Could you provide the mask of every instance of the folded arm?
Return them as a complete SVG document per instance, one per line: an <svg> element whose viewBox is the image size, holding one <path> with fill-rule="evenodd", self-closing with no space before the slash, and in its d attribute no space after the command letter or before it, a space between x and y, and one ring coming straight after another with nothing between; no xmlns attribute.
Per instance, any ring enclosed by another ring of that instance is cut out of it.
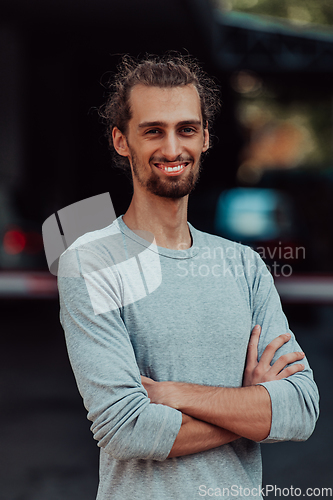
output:
<svg viewBox="0 0 333 500"><path fill-rule="evenodd" d="M179 410L188 415L218 427L215 431L217 441L221 437L229 442L241 436L256 441L261 441L269 435L272 417L271 400L268 391L262 386L257 384L269 381L280 380L305 369L303 364L289 364L304 358L304 352L294 352L283 355L271 366L271 362L277 350L291 338L289 334L282 335L273 340L266 348L259 362L257 360L257 351L261 328L257 325L253 330L249 344L246 365L244 373L243 387L236 388L213 387L177 382L155 382L143 376L142 381L152 402L167 405ZM184 420L174 445L179 453L187 444L186 439L191 438L194 442L196 436L191 434L189 424L186 435ZM219 427L223 433L218 434ZM172 448L172 453L177 451ZM205 431L204 426L201 431Z"/></svg>
<svg viewBox="0 0 333 500"><path fill-rule="evenodd" d="M80 393L83 398L85 407L88 411L88 419L92 421L91 430L99 446L112 457L121 460L140 459L165 460L168 455L181 426L182 418L181 413L167 406L151 404L141 383L139 368L136 361L135 354L129 335L117 305L120 294L115 285L111 287L111 280L105 274L108 262L99 262L88 246L82 246L76 251L67 251L60 259L58 283L60 296L61 320L64 329L69 357ZM92 300L102 301L107 292L112 309L104 314L95 314ZM70 277L73 267L78 267L77 259L85 273ZM88 295L89 286L95 296Z"/></svg>
<svg viewBox="0 0 333 500"><path fill-rule="evenodd" d="M249 251L244 257L244 268L246 276L244 293L249 293L249 303L252 313L252 324L261 325L262 331L255 329L250 339L242 387L233 388L221 387L207 387L171 382L154 383L147 393L152 400L178 409L194 417L211 423L233 432L237 435L257 441L271 442L291 440L302 441L307 439L313 432L319 412L319 399L318 390L314 381L311 369L292 333L280 336L281 332L290 330L271 276L262 260L255 252ZM302 360L302 366L297 362Z"/></svg>
<svg viewBox="0 0 333 500"><path fill-rule="evenodd" d="M265 265L256 253L250 253L245 264L250 295L250 304L253 324L261 325L262 331L254 330L249 341L248 354L244 374L243 387L234 388L218 387L205 387L188 384L177 384L166 382L158 390L162 390L164 403L198 418L222 427L241 436L257 441L271 442L292 440L297 441L305 441L312 433L319 414L319 399L318 390L313 379L312 371L293 334L280 335L281 331L289 331L288 323L282 309L279 297L272 278ZM302 366L297 362L302 360Z"/></svg>
<svg viewBox="0 0 333 500"><path fill-rule="evenodd" d="M182 418L182 424L171 450L168 458L187 455L204 451L218 447L231 442L239 438L240 436L232 432L215 425L197 419L183 413Z"/></svg>

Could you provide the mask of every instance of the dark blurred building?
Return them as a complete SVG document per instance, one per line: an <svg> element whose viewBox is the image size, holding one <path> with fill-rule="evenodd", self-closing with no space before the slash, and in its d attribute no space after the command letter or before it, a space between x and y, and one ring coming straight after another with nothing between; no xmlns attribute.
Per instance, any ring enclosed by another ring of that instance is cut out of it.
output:
<svg viewBox="0 0 333 500"><path fill-rule="evenodd" d="M126 178L112 168L110 155L97 112L107 93L103 87L115 70L121 54L128 53L134 56L176 50L197 56L206 71L215 76L221 85L223 108L215 128L214 147L207 157L201 181L190 202L190 218L199 228L214 232L214 222L217 200L222 191L243 183L237 177L242 160L241 155L248 142L248 134L237 115L237 107L244 90L259 80L276 93L278 101L288 102L293 99L314 100L319 97L330 99L333 80L333 35L331 29L292 27L290 23L234 12L216 11L209 0L169 0L165 2L126 0L122 2L98 0L84 2L3 0L0 9L1 70L2 74L0 98L2 111L0 139L1 163L0 172L1 238L10 230L19 232L9 234L13 246L22 244L22 238L40 229L42 222L55 211L77 201L109 190L117 215L125 212L131 197L131 188ZM13 266L46 267L43 252L37 253L38 242L35 237L35 257L26 257L23 264L16 256ZM260 180L270 189L276 186ZM276 182L288 184L277 177Z"/></svg>

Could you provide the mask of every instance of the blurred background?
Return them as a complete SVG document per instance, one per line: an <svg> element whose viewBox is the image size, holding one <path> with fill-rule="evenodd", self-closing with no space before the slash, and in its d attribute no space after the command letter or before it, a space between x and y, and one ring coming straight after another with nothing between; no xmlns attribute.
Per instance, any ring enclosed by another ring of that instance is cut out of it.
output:
<svg viewBox="0 0 333 500"><path fill-rule="evenodd" d="M248 244L257 250L271 269L291 326L312 365L321 395L321 416L314 434L307 443L285 443L263 446L264 483L281 487L319 488L317 498L326 498L319 489L332 487L332 404L330 389L333 349L333 225L333 0L148 0L56 0L2 0L0 7L0 295L2 350L0 386L0 500L93 500L97 491L98 453L68 361L61 327L56 282L47 269L40 226L48 216L68 205L109 190L117 216L125 212L131 198L131 185L113 166L97 109L105 100L107 83L124 53L136 56L173 50L194 55L221 86L223 108L214 128L214 146L206 159L200 183L190 199L189 220L196 228Z"/></svg>

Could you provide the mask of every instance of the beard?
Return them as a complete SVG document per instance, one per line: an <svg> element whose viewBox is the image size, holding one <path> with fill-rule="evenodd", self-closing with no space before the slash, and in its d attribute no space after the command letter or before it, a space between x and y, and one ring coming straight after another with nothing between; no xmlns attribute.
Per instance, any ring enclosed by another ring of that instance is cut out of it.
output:
<svg viewBox="0 0 333 500"><path fill-rule="evenodd" d="M130 148L132 160L133 173L140 185L156 196L175 199L181 198L190 194L198 182L202 168L201 155L197 166L193 162L193 158L184 158L180 156L175 161L179 163L192 162L192 169L183 178L176 176L162 178L153 171L150 174L146 179L142 173L144 169L140 164L134 151ZM152 157L148 163L162 163L167 164L169 161L164 158L156 158Z"/></svg>

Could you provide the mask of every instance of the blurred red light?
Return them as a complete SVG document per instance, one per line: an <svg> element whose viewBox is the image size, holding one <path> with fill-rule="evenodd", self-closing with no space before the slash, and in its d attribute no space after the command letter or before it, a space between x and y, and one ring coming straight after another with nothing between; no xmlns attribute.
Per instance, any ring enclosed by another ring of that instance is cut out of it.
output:
<svg viewBox="0 0 333 500"><path fill-rule="evenodd" d="M15 255L20 253L24 250L26 243L26 237L24 233L19 229L13 229L7 231L4 236L3 241L3 245L5 252L11 255Z"/></svg>

